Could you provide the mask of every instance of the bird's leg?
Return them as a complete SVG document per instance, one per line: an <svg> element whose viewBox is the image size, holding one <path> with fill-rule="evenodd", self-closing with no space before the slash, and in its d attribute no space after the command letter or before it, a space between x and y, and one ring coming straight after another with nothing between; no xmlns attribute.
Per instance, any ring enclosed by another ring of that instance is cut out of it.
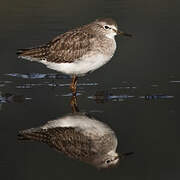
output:
<svg viewBox="0 0 180 180"><path fill-rule="evenodd" d="M78 76L74 75L73 76L72 82L70 86L73 96L76 96L76 91L77 87L76 89L77 83L77 77Z"/></svg>
<svg viewBox="0 0 180 180"><path fill-rule="evenodd" d="M79 110L77 104L77 97L76 96L72 96L72 98L70 104L72 108L72 112L75 113L75 112L79 112Z"/></svg>

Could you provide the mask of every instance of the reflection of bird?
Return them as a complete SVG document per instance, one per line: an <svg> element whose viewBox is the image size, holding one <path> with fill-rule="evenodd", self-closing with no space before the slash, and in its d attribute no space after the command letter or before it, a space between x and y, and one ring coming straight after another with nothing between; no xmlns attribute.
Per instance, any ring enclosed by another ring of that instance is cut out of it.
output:
<svg viewBox="0 0 180 180"><path fill-rule="evenodd" d="M72 91L75 96L76 91L77 77L82 76L89 72L91 72L97 69L102 66L109 61L112 57L116 49L116 44L114 36L118 34L121 35L130 36L132 35L119 31L117 25L115 21L109 18L105 18L103 19L98 19L91 23L72 30L58 36L48 43L38 47L27 49L22 49L17 52L18 56L22 58L43 63L49 68L72 76L73 80L71 86Z"/></svg>
<svg viewBox="0 0 180 180"><path fill-rule="evenodd" d="M93 165L99 168L103 168L110 167L117 164L119 160L119 156L116 152L117 144L117 139L114 132L110 127L103 123L97 120L82 113L73 113L75 114L70 114L56 120L50 121L44 125L38 128L34 128L26 130L20 131L18 137L19 135L19 140L32 140L41 142L46 143L50 146L72 158L80 160Z"/></svg>

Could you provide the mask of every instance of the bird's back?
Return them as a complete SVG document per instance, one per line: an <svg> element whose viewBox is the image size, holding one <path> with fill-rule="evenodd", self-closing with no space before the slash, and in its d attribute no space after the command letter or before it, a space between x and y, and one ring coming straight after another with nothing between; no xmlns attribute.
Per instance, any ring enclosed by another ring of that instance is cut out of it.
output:
<svg viewBox="0 0 180 180"><path fill-rule="evenodd" d="M94 53L94 54L101 53L108 56L112 57L116 48L116 44L114 39L110 39L94 32L90 25L86 25L78 28L76 28L58 36L51 41L47 43L37 47L26 49L22 49L18 50L17 55L18 53L18 57L30 60L40 61L44 60L48 62L61 63L70 63L76 60L80 60L83 56Z"/></svg>

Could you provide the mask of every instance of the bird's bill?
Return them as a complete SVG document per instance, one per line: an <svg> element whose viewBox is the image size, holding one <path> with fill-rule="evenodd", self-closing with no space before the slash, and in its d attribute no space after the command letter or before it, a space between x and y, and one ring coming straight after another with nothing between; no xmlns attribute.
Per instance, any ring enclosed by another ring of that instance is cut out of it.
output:
<svg viewBox="0 0 180 180"><path fill-rule="evenodd" d="M134 154L134 152L129 152L127 153L121 153L119 154L119 158L122 159L126 158L126 157Z"/></svg>
<svg viewBox="0 0 180 180"><path fill-rule="evenodd" d="M129 37L132 37L133 35L122 31L118 31L117 34L117 35L121 35Z"/></svg>

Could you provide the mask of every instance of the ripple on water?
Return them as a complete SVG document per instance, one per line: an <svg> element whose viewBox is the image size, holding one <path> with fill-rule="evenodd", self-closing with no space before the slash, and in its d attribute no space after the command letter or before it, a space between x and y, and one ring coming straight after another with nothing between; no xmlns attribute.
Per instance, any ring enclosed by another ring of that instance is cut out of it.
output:
<svg viewBox="0 0 180 180"><path fill-rule="evenodd" d="M89 99L96 101L98 103L104 103L110 101L122 101L126 99L134 98L136 96L126 94L116 95L110 92L106 91L98 91L94 94L96 95L88 96L88 100Z"/></svg>
<svg viewBox="0 0 180 180"><path fill-rule="evenodd" d="M123 94L117 95L117 92L115 93L110 92L106 91L98 91L100 92L96 92L95 95L89 96L88 95L88 99L93 100L97 103L105 103L110 101L113 102L118 102L127 100L130 101L128 100L138 101L139 99L148 100L161 100L165 99L164 100L172 99L175 97L171 95L161 94L155 94L141 95L143 96L139 95L127 94Z"/></svg>
<svg viewBox="0 0 180 180"><path fill-rule="evenodd" d="M151 100L165 99L171 99L175 97L170 95L165 95L159 94L161 95L151 95L139 96L140 99Z"/></svg>
<svg viewBox="0 0 180 180"><path fill-rule="evenodd" d="M180 83L180 80L171 80L173 81L169 81L169 83Z"/></svg>
<svg viewBox="0 0 180 180"><path fill-rule="evenodd" d="M0 110L2 108L2 104L7 103L25 103L23 102L28 101L32 99L28 97L23 96L25 95L20 95L9 93L1 93L0 91L0 108L1 106Z"/></svg>

